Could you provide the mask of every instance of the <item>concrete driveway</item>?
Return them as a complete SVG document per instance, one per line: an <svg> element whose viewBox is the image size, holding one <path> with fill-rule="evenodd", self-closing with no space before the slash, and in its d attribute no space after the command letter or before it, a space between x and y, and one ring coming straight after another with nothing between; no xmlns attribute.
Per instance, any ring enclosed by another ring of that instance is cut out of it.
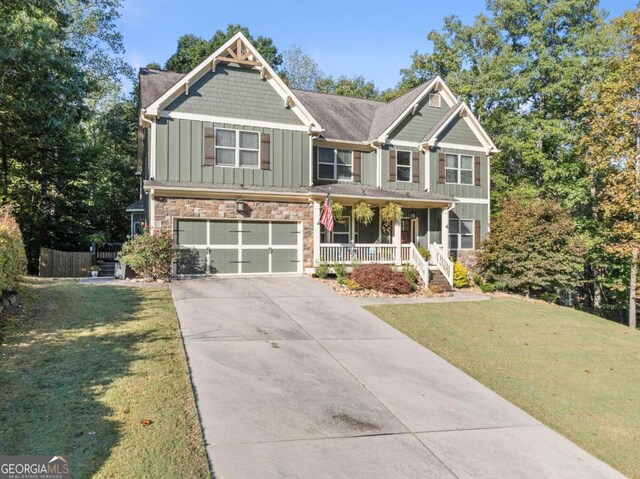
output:
<svg viewBox="0 0 640 479"><path fill-rule="evenodd" d="M323 478L450 478L459 477L594 478L622 476L446 362L349 300L307 277L259 277L178 281L171 286L184 338L209 455L217 479Z"/></svg>

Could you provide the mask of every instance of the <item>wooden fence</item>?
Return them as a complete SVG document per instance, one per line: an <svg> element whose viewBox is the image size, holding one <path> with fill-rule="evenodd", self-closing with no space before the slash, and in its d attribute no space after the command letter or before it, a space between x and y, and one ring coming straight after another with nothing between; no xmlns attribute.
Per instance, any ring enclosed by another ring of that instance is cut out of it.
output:
<svg viewBox="0 0 640 479"><path fill-rule="evenodd" d="M40 257L40 264L39 275L42 277L86 277L90 276L90 269L93 260L91 252L66 252L45 248L41 248Z"/></svg>

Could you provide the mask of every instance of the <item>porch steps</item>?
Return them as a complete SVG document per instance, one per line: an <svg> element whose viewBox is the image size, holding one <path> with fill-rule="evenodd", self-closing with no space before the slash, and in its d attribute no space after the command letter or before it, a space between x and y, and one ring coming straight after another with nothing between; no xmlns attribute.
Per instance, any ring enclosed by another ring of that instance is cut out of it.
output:
<svg viewBox="0 0 640 479"><path fill-rule="evenodd" d="M440 286L445 292L449 292L454 291L452 287L448 282L440 270L436 267L429 267L429 285L435 285Z"/></svg>
<svg viewBox="0 0 640 479"><path fill-rule="evenodd" d="M113 277L115 273L115 262L107 261L98 261L98 265L100 268L99 277Z"/></svg>

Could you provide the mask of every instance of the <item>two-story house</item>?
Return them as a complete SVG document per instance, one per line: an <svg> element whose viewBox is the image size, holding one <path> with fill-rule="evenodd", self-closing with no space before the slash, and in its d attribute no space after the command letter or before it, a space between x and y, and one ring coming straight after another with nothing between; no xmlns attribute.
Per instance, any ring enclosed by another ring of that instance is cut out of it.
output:
<svg viewBox="0 0 640 479"><path fill-rule="evenodd" d="M143 217L152 229L165 228L174 231L176 242L185 252L175 271L179 274L300 274L311 271L320 261L420 263L417 246L431 250L430 268L439 268L449 280L452 273L450 255L466 260L479 245L489 228L490 155L498 151L467 105L458 100L439 76L388 103L289 89L242 33L237 34L187 75L142 68L140 72L140 103L139 165L143 193L140 201L130 207L132 225ZM319 224L320 211L328 193L346 208L331 233ZM365 225L354 220L350 207L364 200L375 210L374 220ZM390 223L382 220L379 211L391 201L402 206L404 217Z"/></svg>

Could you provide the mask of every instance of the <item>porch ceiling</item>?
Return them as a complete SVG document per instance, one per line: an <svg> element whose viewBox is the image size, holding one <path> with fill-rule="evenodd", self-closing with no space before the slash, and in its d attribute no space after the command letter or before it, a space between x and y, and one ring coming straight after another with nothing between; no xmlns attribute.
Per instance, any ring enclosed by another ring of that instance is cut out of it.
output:
<svg viewBox="0 0 640 479"><path fill-rule="evenodd" d="M355 202L364 199L373 204L377 202L382 204L388 201L395 201L401 204L409 203L413 206L439 206L448 205L458 201L452 197L426 191L406 190L396 190L337 183L339 184L321 185L306 188L312 197L324 197L330 192L333 198Z"/></svg>

